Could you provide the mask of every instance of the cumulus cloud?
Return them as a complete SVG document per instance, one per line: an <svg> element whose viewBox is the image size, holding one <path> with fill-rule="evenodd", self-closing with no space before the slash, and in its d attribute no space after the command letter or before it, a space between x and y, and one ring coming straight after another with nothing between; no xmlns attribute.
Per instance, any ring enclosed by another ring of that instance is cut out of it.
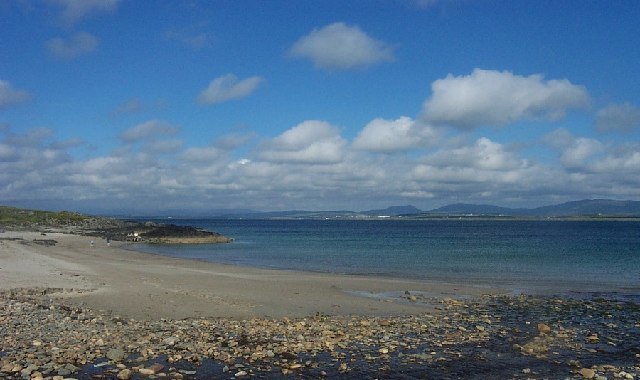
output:
<svg viewBox="0 0 640 380"><path fill-rule="evenodd" d="M373 204L387 205L436 199L437 204L460 201L479 201L503 205L510 199L550 203L553 196L560 194L577 199L581 197L604 196L633 198L640 195L640 146L634 141L621 146L600 145L560 129L551 137L560 155L567 151L581 167L531 162L507 146L484 136L470 142L459 140L433 147L420 158L413 155L374 155L352 149L340 135L339 129L324 121L312 120L301 123L247 152L239 136L229 137L230 142L220 143L224 136L205 147L187 147L178 138L168 138L180 131L166 123L152 120L126 130L121 143L128 149L115 150L110 154L82 158L68 153L69 149L82 149L87 147L78 139L56 141L52 129L39 128L20 133L5 131L0 134L0 199L10 203L40 200L50 208L61 204L74 208L104 207L102 211L161 211L175 207L183 210L228 207L267 209L329 209L333 207L359 210L371 208ZM237 158L238 148L242 149L242 158Z"/></svg>
<svg viewBox="0 0 640 380"><path fill-rule="evenodd" d="M142 140L156 140L157 138L169 135L173 135L177 133L178 129L163 121L157 120L149 120L126 130L120 134L120 138L125 142L130 143Z"/></svg>
<svg viewBox="0 0 640 380"><path fill-rule="evenodd" d="M375 152L389 153L422 147L430 147L438 139L439 135L438 131L430 126L417 123L409 117L403 116L395 120L375 119L368 123L360 132L353 143L353 149Z"/></svg>
<svg viewBox="0 0 640 380"><path fill-rule="evenodd" d="M558 151L560 154L560 162L564 167L573 171L578 171L591 170L587 168L605 153L605 145L596 139L583 137L576 137L566 129L560 128L546 135L543 140Z"/></svg>
<svg viewBox="0 0 640 380"><path fill-rule="evenodd" d="M31 99L30 93L24 90L15 89L9 81L4 80L0 80L0 109L8 108L8 107L23 103Z"/></svg>
<svg viewBox="0 0 640 380"><path fill-rule="evenodd" d="M569 168L579 168L585 165L589 159L603 151L603 147L601 143L594 139L581 137L575 139L572 143L564 148L560 158L563 165Z"/></svg>
<svg viewBox="0 0 640 380"><path fill-rule="evenodd" d="M117 8L119 0L51 0L61 8L60 14L60 18L62 22L68 25L72 25L81 20L91 15L106 12L114 12Z"/></svg>
<svg viewBox="0 0 640 380"><path fill-rule="evenodd" d="M597 129L603 132L612 131L618 131L627 133L640 128L640 108L628 103L624 103L622 104L610 104L597 112L596 119L596 125Z"/></svg>
<svg viewBox="0 0 640 380"><path fill-rule="evenodd" d="M473 144L454 147L446 147L424 157L410 171L410 176L405 187L405 194L417 197L436 197L442 202L458 202L462 199L466 202L486 202L502 204L510 198L537 196L541 193L567 185L557 183L556 178L561 178L555 169L531 163L514 152L509 151L501 144L484 137L476 140Z"/></svg>
<svg viewBox="0 0 640 380"><path fill-rule="evenodd" d="M470 146L465 146L447 150L442 150L431 155L424 160L431 165L441 167L456 167L473 168L489 170L509 170L521 168L527 165L526 161L521 159L515 154L506 150L503 145L495 142L483 136Z"/></svg>
<svg viewBox="0 0 640 380"><path fill-rule="evenodd" d="M63 59L67 60L76 58L80 56L94 51L98 45L98 39L94 36L85 32L76 33L68 39L60 38L60 37L51 39L47 41L46 46L51 55L59 59Z"/></svg>
<svg viewBox="0 0 640 380"><path fill-rule="evenodd" d="M309 120L299 124L273 139L263 144L258 154L260 158L267 161L282 162L315 163L319 164L336 163L342 161L344 154L344 149L348 142L341 137L338 129L327 122L316 120Z"/></svg>
<svg viewBox="0 0 640 380"><path fill-rule="evenodd" d="M472 129L476 127L488 125L503 125L525 119L540 119L559 120L570 109L585 107L589 104L589 95L583 86L575 85L565 79L559 80L545 80L542 75L536 74L524 77L505 71L474 69L470 75L464 76L449 75L432 83L432 96L424 103L422 117L429 122L436 124L449 125L462 129Z"/></svg>
<svg viewBox="0 0 640 380"><path fill-rule="evenodd" d="M612 152L599 160L593 163L591 167L594 173L606 173L614 177L611 183L615 184L619 182L626 182L628 186L637 186L640 181L640 144L636 143L628 146L624 146L614 152Z"/></svg>
<svg viewBox="0 0 640 380"><path fill-rule="evenodd" d="M394 60L393 48L386 43L375 39L369 36L356 26L350 26L339 21L319 29L315 29L309 34L300 38L289 50L290 56L310 59L318 69L350 69Z"/></svg>
<svg viewBox="0 0 640 380"><path fill-rule="evenodd" d="M248 96L254 92L263 81L263 78L258 76L254 76L241 80L233 74L229 74L216 78L210 82L209 86L200 93L197 99L200 104L213 104L241 98Z"/></svg>

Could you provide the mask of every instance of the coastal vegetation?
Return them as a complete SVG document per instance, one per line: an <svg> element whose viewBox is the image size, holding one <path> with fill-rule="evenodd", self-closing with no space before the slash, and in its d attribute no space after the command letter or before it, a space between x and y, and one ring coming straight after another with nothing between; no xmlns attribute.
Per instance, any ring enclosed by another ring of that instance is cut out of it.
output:
<svg viewBox="0 0 640 380"><path fill-rule="evenodd" d="M93 236L110 240L122 241L143 242L155 244L188 244L211 243L227 243L233 240L218 233L189 226L178 226L171 224L164 224L85 215L77 212L63 211L58 212L37 210L32 210L6 206L0 206L0 229L21 230L32 230L45 232L58 232L75 233L80 235Z"/></svg>
<svg viewBox="0 0 640 380"><path fill-rule="evenodd" d="M7 206L0 206L0 226L19 226L23 227L40 226L82 225L90 218L77 212L64 211L56 212L37 210L30 210Z"/></svg>

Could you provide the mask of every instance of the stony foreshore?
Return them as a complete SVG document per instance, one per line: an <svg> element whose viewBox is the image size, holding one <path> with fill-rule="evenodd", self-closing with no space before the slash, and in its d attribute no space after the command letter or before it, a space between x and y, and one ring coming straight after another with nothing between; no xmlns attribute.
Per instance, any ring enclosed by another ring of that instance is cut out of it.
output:
<svg viewBox="0 0 640 380"><path fill-rule="evenodd" d="M186 379L240 378L374 378L409 379L506 378L531 379L637 379L640 374L640 305L633 303L624 303L602 299L582 300L528 297L486 296L464 302L450 299L432 300L438 305L434 311L405 317L333 316L318 314L304 318L250 319L196 318L148 321L121 317L111 312L93 310L66 302L61 289L15 289L0 292L0 377L8 379L124 379L153 378Z"/></svg>
<svg viewBox="0 0 640 380"><path fill-rule="evenodd" d="M50 232L0 231L0 379L204 379L257 378L502 379L506 378L539 379L639 379L640 369L640 307L635 296L626 298L636 303L616 300L531 297L508 297L509 289L479 287L475 284L431 282L405 279L267 270L177 259L124 250L121 243L93 237Z"/></svg>

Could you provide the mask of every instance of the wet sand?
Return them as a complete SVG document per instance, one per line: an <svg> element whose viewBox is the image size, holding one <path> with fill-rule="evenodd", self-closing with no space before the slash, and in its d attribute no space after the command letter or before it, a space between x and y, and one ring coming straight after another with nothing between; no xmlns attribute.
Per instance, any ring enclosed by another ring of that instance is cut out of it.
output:
<svg viewBox="0 0 640 380"><path fill-rule="evenodd" d="M139 319L178 319L194 317L216 317L239 318L262 317L302 317L318 313L330 315L364 315L379 316L408 315L427 311L433 307L433 299L464 297L505 293L506 289L492 289L459 284L361 276L341 275L251 268L171 258L124 249L122 242L114 242L108 247L105 240L76 235L58 233L18 232L6 231L0 234L0 289L31 288L62 288L76 291L61 293L69 302L99 310L109 310L124 316ZM56 245L46 246L33 240L56 240Z"/></svg>

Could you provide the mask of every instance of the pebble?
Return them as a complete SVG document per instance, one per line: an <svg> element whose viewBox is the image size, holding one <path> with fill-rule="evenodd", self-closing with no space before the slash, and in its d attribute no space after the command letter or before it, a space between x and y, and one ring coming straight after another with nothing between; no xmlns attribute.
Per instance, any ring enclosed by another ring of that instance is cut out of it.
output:
<svg viewBox="0 0 640 380"><path fill-rule="evenodd" d="M471 300L442 299L438 301L439 311L406 316L388 317L363 316L335 317L322 314L301 318L235 320L220 318L199 318L180 320L139 321L65 304L63 300L43 295L42 290L13 290L0 293L0 378L46 380L62 380L75 377L84 378L128 380L143 377L177 379L206 379L216 373L223 376L268 378L289 375L310 378L326 377L389 378L404 374L430 373L435 377L477 377L477 369L494 378L510 378L519 371L523 377L603 379L607 377L634 380L639 356L634 345L640 338L640 305L603 300L578 300L523 296L487 296ZM403 303L411 296L424 303L425 296L416 293L399 297ZM548 320L553 317L553 329L546 323L527 322ZM586 368L582 367L593 363L615 363ZM84 373L85 364L92 369Z"/></svg>
<svg viewBox="0 0 640 380"><path fill-rule="evenodd" d="M123 369L119 371L117 377L118 380L127 380L131 379L132 375L132 371L129 369Z"/></svg>
<svg viewBox="0 0 640 380"><path fill-rule="evenodd" d="M586 379L591 379L595 377L596 375L595 371L589 368L581 368L579 372L582 377Z"/></svg>
<svg viewBox="0 0 640 380"><path fill-rule="evenodd" d="M148 368L142 368L137 371L141 374L141 375L146 376L154 375L155 373L156 372L152 369Z"/></svg>
<svg viewBox="0 0 640 380"><path fill-rule="evenodd" d="M124 360L126 356L125 352L121 349L117 348L112 348L107 351L106 357L111 360L117 362Z"/></svg>
<svg viewBox="0 0 640 380"><path fill-rule="evenodd" d="M551 327L544 323L539 323L537 326L537 328L540 334L549 334L551 331Z"/></svg>

